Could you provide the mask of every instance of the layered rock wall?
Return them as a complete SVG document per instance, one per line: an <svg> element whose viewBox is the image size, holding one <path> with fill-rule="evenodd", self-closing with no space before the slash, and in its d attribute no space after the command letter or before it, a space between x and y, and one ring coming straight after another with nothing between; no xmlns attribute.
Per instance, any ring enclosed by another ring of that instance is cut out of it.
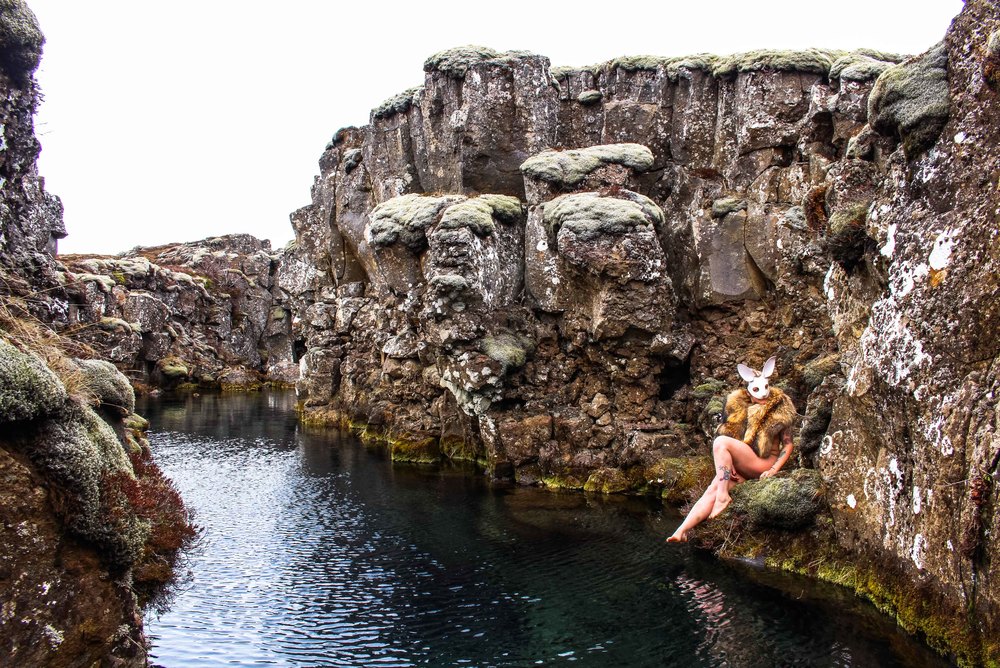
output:
<svg viewBox="0 0 1000 668"><path fill-rule="evenodd" d="M309 419L342 421L389 442L395 459L475 458L496 478L591 490L656 492L675 500L704 482L700 475L736 362L758 363L776 353L781 384L804 416L797 441L799 466L816 469L829 506L808 550L830 547L826 571L800 552L785 563L851 585L964 662L996 661L997 599L989 584L996 552L998 434L995 365L1000 351L991 323L997 309L997 90L1000 67L997 9L988 2L969 2L942 44L911 60L876 52L759 52L728 57L626 58L590 68L552 69L542 56L469 47L438 54L425 63L425 82L374 109L369 126L340 130L323 153L310 205L292 214L297 240L276 280L289 295L305 351L299 388Z"/></svg>

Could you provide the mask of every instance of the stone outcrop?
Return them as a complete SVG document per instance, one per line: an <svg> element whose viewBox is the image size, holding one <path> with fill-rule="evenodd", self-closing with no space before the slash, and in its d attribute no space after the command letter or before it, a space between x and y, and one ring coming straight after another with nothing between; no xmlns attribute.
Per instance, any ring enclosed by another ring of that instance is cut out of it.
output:
<svg viewBox="0 0 1000 668"><path fill-rule="evenodd" d="M135 249L117 256L61 256L62 265L56 276L67 296L66 332L96 349L102 357L113 362L140 386L173 387L185 383L208 387L255 387L264 382L293 383L299 374L294 358L291 318L272 293L281 254L272 252L269 243L239 233L196 242Z"/></svg>
<svg viewBox="0 0 1000 668"><path fill-rule="evenodd" d="M729 541L727 555L770 552L772 562L853 586L936 646L968 663L997 661L997 598L991 578L1000 543L995 539L998 471L997 338L990 324L997 311L997 109L1000 17L991 3L970 0L942 43L912 59L870 51L755 52L728 57L626 58L587 68L552 68L541 55L466 47L435 55L425 63L425 82L374 109L368 126L339 130L322 155L310 205L292 214L296 240L275 281L289 296L303 350L299 388L307 419L341 421L389 443L395 459L429 461L444 457L476 459L496 478L604 492L653 492L675 501L704 483L704 464L736 363L778 356L779 381L803 415L796 459L805 472L748 487L747 498L715 526L747 516L764 533L805 527L792 542L779 537L771 544Z"/></svg>
<svg viewBox="0 0 1000 668"><path fill-rule="evenodd" d="M133 413L135 400L130 380L81 341L60 335L56 330L69 331L73 303L64 268L54 258L58 240L65 235L60 201L47 193L35 165L39 149L32 118L40 97L33 77L43 42L35 17L21 0L0 0L0 602L0 664L25 666L148 665L140 604L170 577L177 551L193 538L195 530L175 489L155 465L143 432L149 423Z"/></svg>

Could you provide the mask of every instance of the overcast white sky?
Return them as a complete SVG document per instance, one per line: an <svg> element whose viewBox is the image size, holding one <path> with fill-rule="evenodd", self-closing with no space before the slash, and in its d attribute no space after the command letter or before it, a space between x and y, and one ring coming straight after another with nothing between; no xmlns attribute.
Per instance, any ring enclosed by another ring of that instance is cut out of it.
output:
<svg viewBox="0 0 1000 668"><path fill-rule="evenodd" d="M866 47L917 54L941 39L962 0L845 0L821 4L792 1L547 2L542 0L384 2L335 2L331 0L173 0L167 3L136 0L28 0L48 40L38 76L45 97L36 125L43 149L39 167L49 191L62 197L69 236L60 242L60 252L117 253L138 245L195 240L223 233L248 232L280 246L293 237L287 214L307 203L320 152L337 128L367 123L369 110L396 93L423 82L422 62L428 55L457 45L480 44L499 50L522 49L544 54L556 65L585 65L628 54L680 55L699 52L729 53L757 48Z"/></svg>

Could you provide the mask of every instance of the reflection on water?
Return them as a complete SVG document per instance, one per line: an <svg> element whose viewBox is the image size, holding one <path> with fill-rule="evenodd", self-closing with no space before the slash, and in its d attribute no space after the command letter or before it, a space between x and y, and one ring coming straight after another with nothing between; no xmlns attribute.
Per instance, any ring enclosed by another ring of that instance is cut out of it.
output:
<svg viewBox="0 0 1000 668"><path fill-rule="evenodd" d="M334 431L298 427L290 393L151 399L138 409L152 421L151 440L159 462L180 488L206 535L190 562L192 580L166 613L147 622L155 662L168 668L229 665L322 666L511 666L572 664L602 666L844 666L941 665L927 650L896 633L885 620L837 592L797 579L777 577L778 589L719 563L662 542L679 520L674 513L634 499L603 499L525 489L493 490L466 470L392 466L383 456Z"/></svg>

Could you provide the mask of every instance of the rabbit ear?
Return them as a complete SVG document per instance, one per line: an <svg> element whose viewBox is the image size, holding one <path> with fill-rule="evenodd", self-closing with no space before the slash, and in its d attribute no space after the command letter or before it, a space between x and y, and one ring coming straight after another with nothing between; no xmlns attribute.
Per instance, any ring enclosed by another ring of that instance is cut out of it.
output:
<svg viewBox="0 0 1000 668"><path fill-rule="evenodd" d="M746 382L750 382L757 378L759 374L757 372L743 364L738 364L737 368L740 375Z"/></svg>
<svg viewBox="0 0 1000 668"><path fill-rule="evenodd" d="M776 362L776 357L772 355L766 362L760 375L765 378L769 378L774 371Z"/></svg>

